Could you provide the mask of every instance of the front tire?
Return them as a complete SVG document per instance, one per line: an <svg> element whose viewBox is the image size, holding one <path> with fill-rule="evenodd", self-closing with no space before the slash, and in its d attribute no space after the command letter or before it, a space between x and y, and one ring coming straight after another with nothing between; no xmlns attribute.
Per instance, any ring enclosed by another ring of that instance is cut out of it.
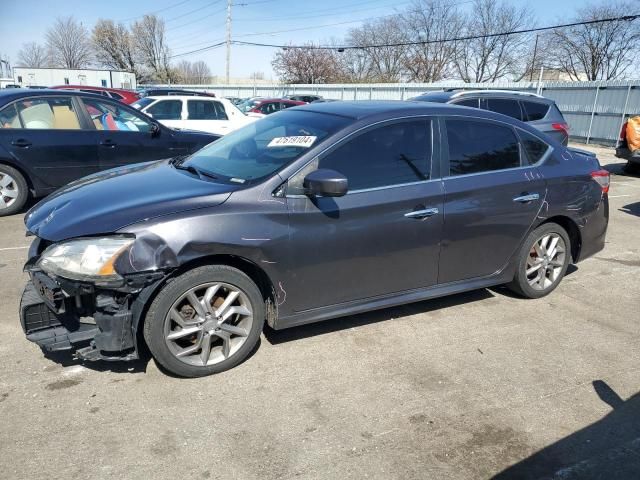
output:
<svg viewBox="0 0 640 480"><path fill-rule="evenodd" d="M221 372L234 367L244 360L256 346L263 328L266 313L264 300L257 286L246 274L232 267L221 265L210 265L196 268L181 275L166 285L153 301L146 316L143 333L146 342L155 360L171 373L184 377L199 377Z"/></svg>
<svg viewBox="0 0 640 480"><path fill-rule="evenodd" d="M571 259L571 243L567 232L560 225L553 223L546 223L533 230L527 237L518 254L516 272L513 281L507 285L514 292L526 298L540 298L549 294L558 286L565 274Z"/></svg>
<svg viewBox="0 0 640 480"><path fill-rule="evenodd" d="M0 217L5 216L12 215L19 212L23 208L27 201L29 196L28 186L26 180L19 171L7 165L0 164Z"/></svg>

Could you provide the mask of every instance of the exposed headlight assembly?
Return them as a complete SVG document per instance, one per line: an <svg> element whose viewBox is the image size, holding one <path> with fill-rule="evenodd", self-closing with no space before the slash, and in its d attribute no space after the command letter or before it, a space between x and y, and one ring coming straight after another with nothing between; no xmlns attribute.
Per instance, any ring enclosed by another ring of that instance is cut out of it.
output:
<svg viewBox="0 0 640 480"><path fill-rule="evenodd" d="M131 246L135 239L130 237L114 236L99 238L87 238L67 241L55 244L47 248L42 254L37 265L45 272L72 280L83 281L105 285L119 283L123 278L115 271L114 264L119 256Z"/></svg>

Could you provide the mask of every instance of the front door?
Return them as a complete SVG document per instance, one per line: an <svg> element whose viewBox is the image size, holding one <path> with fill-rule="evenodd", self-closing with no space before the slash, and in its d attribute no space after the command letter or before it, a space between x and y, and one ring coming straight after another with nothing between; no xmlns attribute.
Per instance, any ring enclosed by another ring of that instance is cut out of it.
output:
<svg viewBox="0 0 640 480"><path fill-rule="evenodd" d="M51 190L58 188L74 180L98 171L98 156L95 131L82 123L82 118L78 116L77 105L70 96L58 96L34 97L23 99L15 103L19 116L19 122L15 122L12 128L0 129L0 140L20 162L27 169Z"/></svg>
<svg viewBox="0 0 640 480"><path fill-rule="evenodd" d="M438 280L440 284L488 276L502 270L515 252L537 216L546 195L546 184L534 165L530 165L514 129L509 125L491 121L452 117L443 121L446 132L443 136L449 160L449 176L444 177L444 227Z"/></svg>
<svg viewBox="0 0 640 480"><path fill-rule="evenodd" d="M175 145L169 134L152 135L152 122L139 114L132 109L114 101L104 101L86 97L81 100L87 115L96 130L100 170L148 161L162 159L188 153L186 146Z"/></svg>
<svg viewBox="0 0 640 480"><path fill-rule="evenodd" d="M291 235L290 239L291 275L287 287L287 293L294 311L298 311L430 286L436 284L442 224L442 188L440 180L432 175L431 164L438 161L438 155L434 154L432 120L423 118L389 122L358 133L307 166L289 180L287 190ZM349 191L346 196L335 198L310 198L302 194L302 182L305 175L317 168L333 169L345 175L349 182Z"/></svg>

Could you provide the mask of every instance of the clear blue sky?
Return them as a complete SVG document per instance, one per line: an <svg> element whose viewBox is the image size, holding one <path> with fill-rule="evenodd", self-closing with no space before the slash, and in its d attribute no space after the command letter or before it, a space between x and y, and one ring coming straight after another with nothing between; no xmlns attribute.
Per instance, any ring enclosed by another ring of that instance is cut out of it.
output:
<svg viewBox="0 0 640 480"><path fill-rule="evenodd" d="M226 0L111 0L107 1L85 0L67 0L60 2L45 0L0 0L0 55L15 63L20 46L28 41L44 42L45 32L56 17L72 15L90 29L99 17L130 23L145 13L156 13L166 21L167 35L173 55L186 52L225 40ZM299 43L308 41L323 42L343 38L350 28L358 25L361 20L391 14L409 5L408 0L325 0L320 3L296 0L235 0L233 10L233 39L271 43ZM270 64L274 50L266 48L234 46L232 50L231 77L247 77L254 71L264 72L267 78L273 76ZM572 16L575 10L587 3L583 0L510 0L516 5L528 5L542 25L563 21ZM175 59L203 60L208 63L214 75L224 76L225 48L217 49L193 54ZM466 9L470 7L469 1L451 0Z"/></svg>

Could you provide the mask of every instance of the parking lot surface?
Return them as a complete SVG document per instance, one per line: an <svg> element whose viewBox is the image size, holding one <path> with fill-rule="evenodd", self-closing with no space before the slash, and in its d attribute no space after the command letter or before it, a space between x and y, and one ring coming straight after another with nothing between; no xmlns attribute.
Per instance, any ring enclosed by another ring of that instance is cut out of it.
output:
<svg viewBox="0 0 640 480"><path fill-rule="evenodd" d="M127 479L198 478L225 479L324 479L341 478L430 479L531 478L640 478L640 178L623 173L621 161L613 157L612 149L592 148L612 175L608 243L603 251L573 268L555 292L540 300L523 300L499 289L487 289L278 332L266 331L255 354L238 367L217 376L193 380L173 378L160 371L152 360L132 363L78 363L68 354L45 357L37 346L26 341L18 321L18 303L26 277L22 272L28 242L20 215L0 220L0 477L8 479L57 478Z"/></svg>

